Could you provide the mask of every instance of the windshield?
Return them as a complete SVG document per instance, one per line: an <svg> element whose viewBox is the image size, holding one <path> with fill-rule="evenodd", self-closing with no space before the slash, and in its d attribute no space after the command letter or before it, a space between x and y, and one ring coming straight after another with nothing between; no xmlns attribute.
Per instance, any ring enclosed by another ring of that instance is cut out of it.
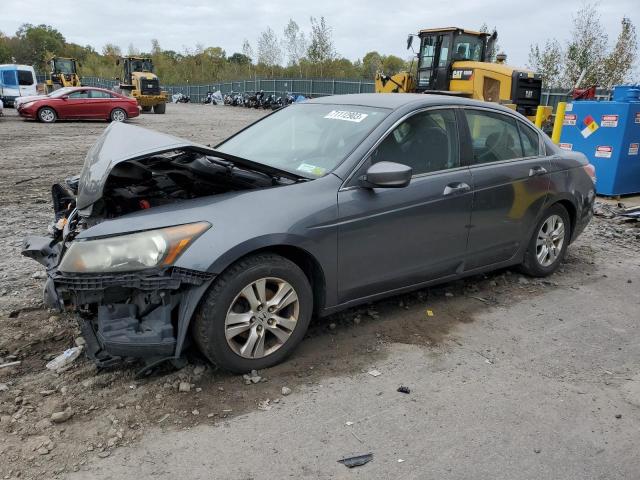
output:
<svg viewBox="0 0 640 480"><path fill-rule="evenodd" d="M54 73L73 74L75 73L75 68L74 61L70 59L56 59L54 62Z"/></svg>
<svg viewBox="0 0 640 480"><path fill-rule="evenodd" d="M454 60L458 60L481 61L482 57L482 50L484 43L482 38L475 36L463 34L455 38L453 52Z"/></svg>
<svg viewBox="0 0 640 480"><path fill-rule="evenodd" d="M76 89L72 87L64 87L66 88L61 88L49 94L48 97L54 98L58 98L62 96L70 93Z"/></svg>
<svg viewBox="0 0 640 480"><path fill-rule="evenodd" d="M219 151L311 178L321 177L336 167L383 119L389 113L387 109L350 105L296 104L278 111L244 130L215 148Z"/></svg>
<svg viewBox="0 0 640 480"><path fill-rule="evenodd" d="M131 71L134 72L152 72L153 70L152 61L150 60L131 60Z"/></svg>

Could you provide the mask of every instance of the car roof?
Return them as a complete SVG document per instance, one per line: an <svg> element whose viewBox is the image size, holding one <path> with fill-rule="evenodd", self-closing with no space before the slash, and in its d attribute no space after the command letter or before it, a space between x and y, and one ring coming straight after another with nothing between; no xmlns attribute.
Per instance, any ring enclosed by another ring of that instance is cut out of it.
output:
<svg viewBox="0 0 640 480"><path fill-rule="evenodd" d="M452 95L438 94L394 93L364 93L362 94L348 94L319 97L305 101L305 103L341 105L354 105L378 108L385 108L395 110L410 105L417 107L435 105L449 105L454 106L458 105L479 106L514 113L514 110L502 106L496 103L480 101Z"/></svg>

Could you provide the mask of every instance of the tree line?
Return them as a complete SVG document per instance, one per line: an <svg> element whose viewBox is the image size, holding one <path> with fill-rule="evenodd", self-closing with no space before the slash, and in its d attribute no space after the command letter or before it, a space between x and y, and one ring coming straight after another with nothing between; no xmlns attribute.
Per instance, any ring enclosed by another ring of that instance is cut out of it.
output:
<svg viewBox="0 0 640 480"><path fill-rule="evenodd" d="M141 51L132 44L124 51L116 44L106 44L99 53L92 45L83 46L67 41L62 33L52 26L23 24L13 36L0 33L0 63L13 63L30 64L40 73L46 73L48 69L46 62L53 56L71 57L78 60L80 75L113 78L122 76L115 60L124 55L136 55L147 56L153 59L156 72L164 84L200 84L254 77L295 78L325 77L330 78L372 79L378 69L392 75L409 67L409 61L393 55L386 55L373 51L366 53L363 58L352 61L338 54L335 48L331 28L324 17L311 17L308 31L304 31L292 18L280 35L268 26L259 36L254 46L245 38L240 51L229 54L221 47L209 47L199 44L179 52L163 49L157 39L151 40L151 50Z"/></svg>
<svg viewBox="0 0 640 480"><path fill-rule="evenodd" d="M52 26L23 24L13 36L0 33L0 63L20 63L33 65L39 73L46 73L46 61L53 56L73 57L80 61L80 75L113 78L122 76L115 60L124 54L149 56L153 59L156 71L164 85L201 84L255 77L266 78L343 78L372 80L378 70L390 75L416 66L411 58L406 59L373 51L354 61L341 56L336 50L333 39L333 30L324 17L310 17L306 30L291 18L282 32L276 32L270 26L261 32L254 46L245 38L240 51L229 53L217 46L207 47L200 44L177 51L163 49L157 39L152 39L150 51L142 51L131 44L124 53L118 45L106 44L99 53L92 45L83 46L67 41L62 33ZM608 33L603 26L597 4L586 3L582 5L573 17L570 38L563 43L554 38L531 45L527 67L541 74L545 87L572 89L582 75L581 87L594 85L607 88L611 86L639 79L636 65L638 46L635 26L628 17L622 17L620 31L615 43L610 47ZM501 47L497 46L490 56L493 61ZM483 24L478 30L488 32L487 24Z"/></svg>

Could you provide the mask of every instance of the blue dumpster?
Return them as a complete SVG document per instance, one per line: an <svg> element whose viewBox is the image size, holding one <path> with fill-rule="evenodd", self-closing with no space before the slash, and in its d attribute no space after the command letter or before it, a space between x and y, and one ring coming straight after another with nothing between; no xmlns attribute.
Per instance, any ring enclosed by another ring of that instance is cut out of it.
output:
<svg viewBox="0 0 640 480"><path fill-rule="evenodd" d="M598 194L611 196L636 193L640 192L640 156L639 152L640 136L640 85L635 86L615 86L612 101L576 101L567 105L559 148L577 151L585 154L596 169L596 190Z"/></svg>

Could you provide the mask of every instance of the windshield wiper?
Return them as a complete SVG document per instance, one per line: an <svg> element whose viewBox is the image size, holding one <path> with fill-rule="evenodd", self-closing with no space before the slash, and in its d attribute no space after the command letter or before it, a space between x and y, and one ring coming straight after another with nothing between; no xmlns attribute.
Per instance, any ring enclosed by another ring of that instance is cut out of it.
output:
<svg viewBox="0 0 640 480"><path fill-rule="evenodd" d="M220 159L225 160L244 167L248 169L257 171L262 173L266 173L276 179L284 177L297 182L311 180L315 178L281 169L240 157L211 149L211 153L207 155L210 160L213 158L208 155L213 156L221 164L226 164L226 162L220 162Z"/></svg>

